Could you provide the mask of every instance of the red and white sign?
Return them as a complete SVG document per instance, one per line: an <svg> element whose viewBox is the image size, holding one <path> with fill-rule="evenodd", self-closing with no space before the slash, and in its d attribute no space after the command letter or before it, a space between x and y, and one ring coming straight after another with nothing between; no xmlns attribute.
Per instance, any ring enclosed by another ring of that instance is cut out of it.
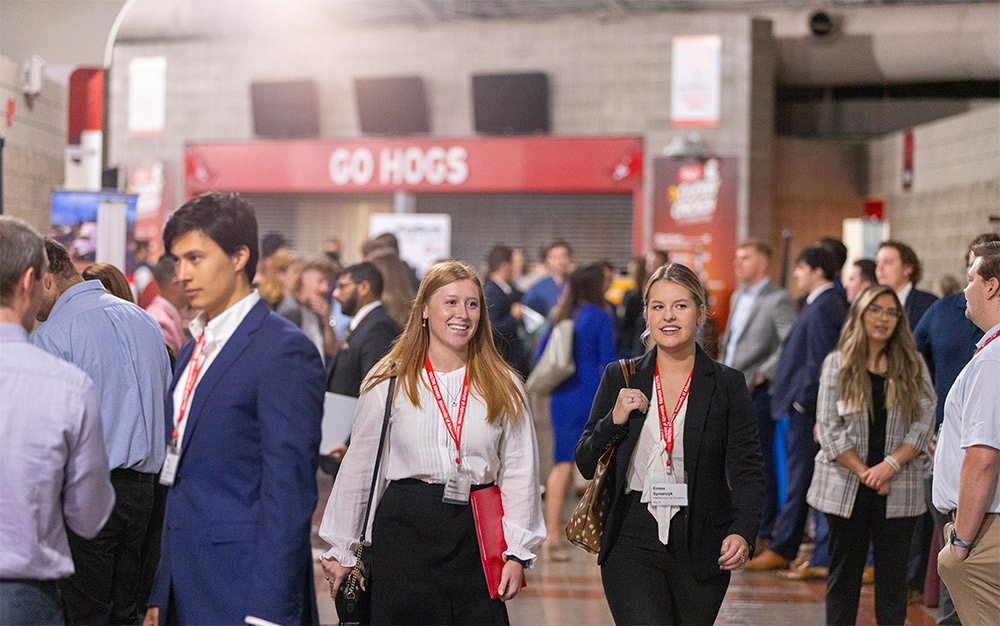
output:
<svg viewBox="0 0 1000 626"><path fill-rule="evenodd" d="M717 35L674 37L672 41L670 108L671 120L675 126L718 126L721 109L721 54L722 38Z"/></svg>
<svg viewBox="0 0 1000 626"><path fill-rule="evenodd" d="M582 138L520 137L508 138L363 140L345 141L273 141L230 144L192 144L186 148L186 185L189 196L205 191L221 189L250 193L340 193L408 191L421 192L506 193L641 193L641 169L631 165L641 163L642 139L635 137Z"/></svg>
<svg viewBox="0 0 1000 626"><path fill-rule="evenodd" d="M709 292L711 311L721 331L728 317L729 294L735 289L735 278L732 261L735 255L737 231L737 159L730 157L711 157L702 159L668 158L656 158L653 164L654 192L652 248L667 251L671 261L686 265L696 272Z"/></svg>

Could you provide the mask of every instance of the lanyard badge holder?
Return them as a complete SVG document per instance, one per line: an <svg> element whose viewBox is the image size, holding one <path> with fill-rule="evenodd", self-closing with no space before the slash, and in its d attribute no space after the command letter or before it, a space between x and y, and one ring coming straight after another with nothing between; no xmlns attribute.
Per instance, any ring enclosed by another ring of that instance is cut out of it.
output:
<svg viewBox="0 0 1000 626"><path fill-rule="evenodd" d="M460 446L461 434L464 422L468 399L468 374L466 373L463 384L457 417L453 423L439 388L429 357L425 361L425 367L433 394L449 435L455 445L455 467L445 482L442 501L447 504L468 505L471 491L471 476L463 467L461 461Z"/></svg>
<svg viewBox="0 0 1000 626"><path fill-rule="evenodd" d="M203 331L195 345L190 362L190 367L185 384L177 419L173 431L171 440L167 446L165 459L159 477L160 484L167 486L172 486L175 480L180 457L179 438L179 429L186 415L195 385L201 372L202 356L205 344L205 335Z"/></svg>
<svg viewBox="0 0 1000 626"><path fill-rule="evenodd" d="M651 498L650 503L654 506L687 506L688 502L687 486L686 482L672 482L668 477L673 475L674 469L672 455L674 440L674 423L689 393L693 370L690 374L678 399L672 414L668 420L666 413L659 371L657 364L654 379L654 384L662 435L667 456L663 473L656 472L651 478L650 490Z"/></svg>

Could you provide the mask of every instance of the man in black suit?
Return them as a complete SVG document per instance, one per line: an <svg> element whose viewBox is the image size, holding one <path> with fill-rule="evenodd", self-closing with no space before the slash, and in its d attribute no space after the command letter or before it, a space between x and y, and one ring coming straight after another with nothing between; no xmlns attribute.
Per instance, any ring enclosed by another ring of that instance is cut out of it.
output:
<svg viewBox="0 0 1000 626"><path fill-rule="evenodd" d="M833 279L836 272L836 260L828 250L817 246L804 248L792 273L800 290L807 294L805 307L799 315L788 336L782 351L773 387L772 415L776 420L789 415L786 449L787 483L786 500L775 523L773 539L770 548L753 559L746 567L752 570L786 569L796 556L801 542L809 509L805 498L813 474L814 458L819 449L813 435L820 376L823 360L836 346L847 311L846 299L834 286Z"/></svg>
<svg viewBox="0 0 1000 626"><path fill-rule="evenodd" d="M383 276L376 266L368 261L347 267L339 278L333 294L340 304L344 315L353 316L348 331L333 360L327 383L327 392L359 398L362 382L369 371L390 349L392 344L401 332L399 325L391 318L380 300L383 288ZM320 455L320 468L334 475L345 448L340 448L329 454Z"/></svg>
<svg viewBox="0 0 1000 626"><path fill-rule="evenodd" d="M522 317L520 294L513 289L510 284L513 279L512 249L503 245L496 245L489 250L486 260L489 277L483 286L485 298L496 347L508 364L524 377L528 375L528 361L526 353L518 335L518 330L521 325Z"/></svg>
<svg viewBox="0 0 1000 626"><path fill-rule="evenodd" d="M938 297L915 288L922 276L922 266L914 250L903 242L888 240L881 243L876 256L876 274L879 284L890 286L896 293L902 303L909 322L909 327L912 333L923 314Z"/></svg>

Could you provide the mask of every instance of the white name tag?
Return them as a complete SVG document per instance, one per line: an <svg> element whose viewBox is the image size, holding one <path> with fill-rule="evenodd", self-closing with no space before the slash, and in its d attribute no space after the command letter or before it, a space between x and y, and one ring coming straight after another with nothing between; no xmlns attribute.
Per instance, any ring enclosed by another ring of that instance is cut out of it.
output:
<svg viewBox="0 0 1000 626"><path fill-rule="evenodd" d="M449 504L465 505L469 504L471 488L471 479L470 475L464 472L455 472L448 480L445 484L442 502Z"/></svg>
<svg viewBox="0 0 1000 626"><path fill-rule="evenodd" d="M654 506L669 506L680 507L688 505L688 494L687 485L682 483L668 483L664 477L653 478L651 485L651 498L650 503Z"/></svg>
<svg viewBox="0 0 1000 626"><path fill-rule="evenodd" d="M159 477L160 484L167 486L171 486L174 482L179 460L179 453L172 445L168 445L164 462Z"/></svg>

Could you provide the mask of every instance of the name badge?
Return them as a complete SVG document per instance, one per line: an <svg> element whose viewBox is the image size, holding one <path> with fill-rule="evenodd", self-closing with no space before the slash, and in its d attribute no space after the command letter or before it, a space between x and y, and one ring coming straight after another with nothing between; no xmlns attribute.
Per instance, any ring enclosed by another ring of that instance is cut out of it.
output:
<svg viewBox="0 0 1000 626"><path fill-rule="evenodd" d="M174 482L179 460L179 454L176 448L172 445L167 445L166 456L159 477L159 483L166 486L171 486Z"/></svg>
<svg viewBox="0 0 1000 626"><path fill-rule="evenodd" d="M651 486L651 498L650 503L654 506L669 506L680 507L688 505L688 495L687 485L683 483L668 483L664 475L653 479Z"/></svg>
<svg viewBox="0 0 1000 626"><path fill-rule="evenodd" d="M445 483L442 502L448 504L465 505L469 504L471 488L471 478L469 474L460 471L454 473Z"/></svg>

